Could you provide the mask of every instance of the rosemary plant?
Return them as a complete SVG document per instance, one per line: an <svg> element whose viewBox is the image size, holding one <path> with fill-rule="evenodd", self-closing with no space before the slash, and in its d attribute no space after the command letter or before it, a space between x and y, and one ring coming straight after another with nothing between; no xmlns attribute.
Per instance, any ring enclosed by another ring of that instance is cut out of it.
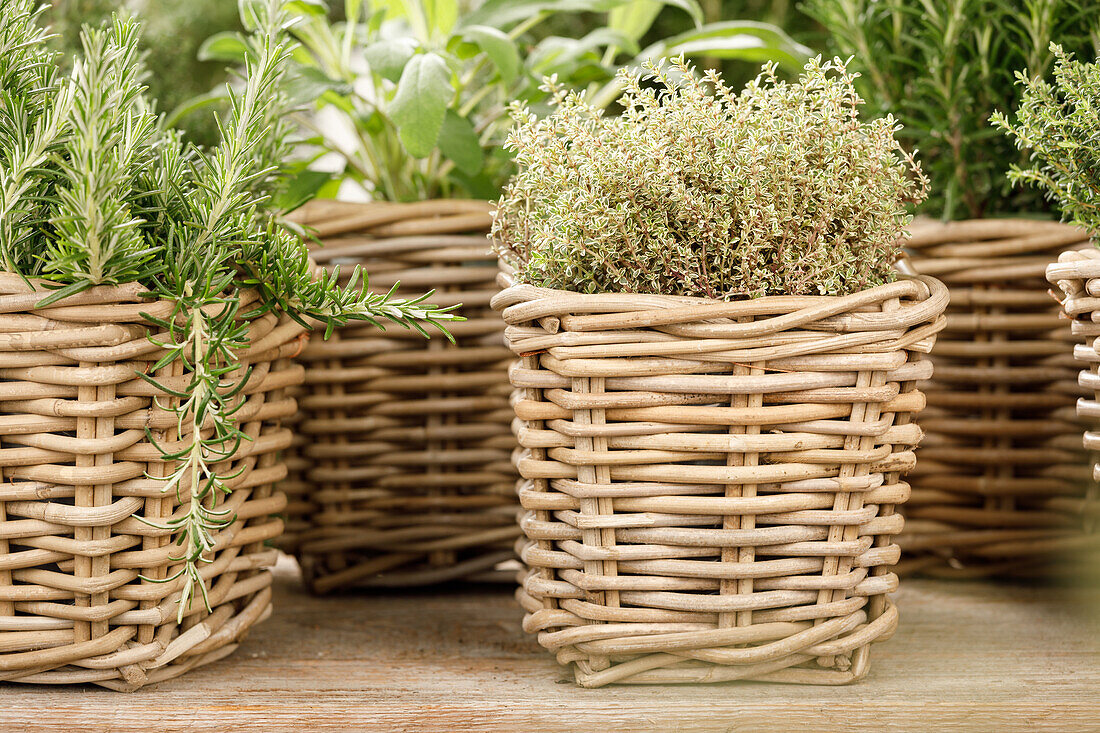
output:
<svg viewBox="0 0 1100 733"><path fill-rule="evenodd" d="M926 183L918 165L897 143L893 118L860 119L855 80L842 61L809 60L797 84L778 80L774 63L765 66L761 76L736 95L712 69L702 79L680 58L664 69L649 63L645 77L622 72L624 114L611 118L588 104L585 95L549 84L557 110L543 120L520 105L513 106L517 126L509 140L519 168L500 201L493 231L498 249L526 283L581 292L657 293L727 299L779 294L800 295L847 294L892 280L898 237L910 219L905 205L923 200Z"/></svg>
<svg viewBox="0 0 1100 733"><path fill-rule="evenodd" d="M142 19L141 49L148 67L156 72L144 80L149 89L147 93L167 115L167 119L183 130L187 139L205 146L217 145L218 129L213 115L207 114L207 106L194 104L197 97L214 105L222 100L226 76L223 63L198 60L197 53L203 40L215 33L240 30L236 2L231 0L65 0L51 0L42 18L55 34L53 44L62 52L65 66L82 52L81 25L99 25L116 13L129 11Z"/></svg>
<svg viewBox="0 0 1100 733"><path fill-rule="evenodd" d="M1075 53L1090 53L1100 37L1100 5L1093 0L806 0L803 7L826 26L836 53L854 56L851 68L863 74L858 86L874 111L894 113L905 126L898 136L910 151L920 149L933 189L924 211L948 219L1045 210L1043 199L1036 191L1013 190L1003 175L1011 162L1024 163L1027 159L989 125L990 115L997 109L1014 109L1020 101L1021 88L1015 84L1014 70L1026 67L1031 75L1044 76L1053 59L1047 47L1056 40Z"/></svg>
<svg viewBox="0 0 1100 733"><path fill-rule="evenodd" d="M248 321L267 312L282 312L306 325L322 322L328 331L350 320L396 323L428 335L427 326L446 334L445 322L461 319L450 309L427 305L425 296L410 300L368 291L365 275L356 270L347 287L338 287L336 271L315 280L303 240L280 224L272 200L284 184L282 162L289 156L288 62L296 47L285 32L292 21L281 0L246 0L241 4L250 56L240 82L227 90L232 112L220 126L221 143L209 152L184 143L181 134L160 125L144 95L137 23L118 18L108 27L83 30L83 55L64 76L37 21L42 11L29 0L6 0L0 7L0 249L4 269L47 284L41 307L96 285L139 282L151 298L168 300L176 306L168 318L147 318L162 334L153 338L164 353L148 374L139 374L169 397L157 404L176 415L179 442L157 448L174 467L164 486L178 496L181 508L165 525L182 549L180 570L169 581L181 579L180 618L198 592L206 599L200 567L215 546L217 534L235 520L218 505L232 478L223 468L247 438L236 419L250 374L238 355L248 344ZM182 364L187 383L169 385L155 375L174 361Z"/></svg>
<svg viewBox="0 0 1100 733"><path fill-rule="evenodd" d="M1017 76L1023 94L1014 120L999 110L992 118L994 125L1005 131L1022 151L1030 151L1030 167L1013 166L1008 178L1013 182L1027 184L1044 193L1058 204L1066 218L1083 227L1095 237L1100 235L1100 74L1100 62L1082 62L1057 44L1051 44L1050 50L1056 60L1052 83L1021 71Z"/></svg>

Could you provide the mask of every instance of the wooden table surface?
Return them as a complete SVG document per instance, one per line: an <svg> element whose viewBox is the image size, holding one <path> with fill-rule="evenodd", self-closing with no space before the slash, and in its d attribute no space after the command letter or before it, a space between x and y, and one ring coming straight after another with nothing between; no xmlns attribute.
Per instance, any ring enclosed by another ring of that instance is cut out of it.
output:
<svg viewBox="0 0 1100 733"><path fill-rule="evenodd" d="M277 569L276 615L254 630L234 656L169 682L126 695L92 687L62 689L12 685L0 686L0 731L209 731L213 732L377 730L398 731L695 731L819 730L932 731L1100 731L1100 589L907 579L896 597L903 619L894 638L873 648L870 676L853 686L835 688L746 683L685 687L616 687L582 690L520 628L521 613L506 588L312 597L300 590L292 561L286 560Z"/></svg>

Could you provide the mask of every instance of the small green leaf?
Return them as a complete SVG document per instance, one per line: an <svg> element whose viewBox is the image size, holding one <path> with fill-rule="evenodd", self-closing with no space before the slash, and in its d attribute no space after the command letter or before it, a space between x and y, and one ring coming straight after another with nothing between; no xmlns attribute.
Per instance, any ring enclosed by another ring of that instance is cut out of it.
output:
<svg viewBox="0 0 1100 733"><path fill-rule="evenodd" d="M471 123L451 109L447 109L439 136L438 146L443 155L455 163L458 168L469 176L474 176L482 169L484 162L484 155L477 135Z"/></svg>
<svg viewBox="0 0 1100 733"><path fill-rule="evenodd" d="M458 0L422 0L425 13L430 33L436 38L445 38L450 35L458 19Z"/></svg>
<svg viewBox="0 0 1100 733"><path fill-rule="evenodd" d="M704 13L701 6L697 0L659 0L662 4L680 9L691 17L697 29L703 26L705 19Z"/></svg>
<svg viewBox="0 0 1100 733"><path fill-rule="evenodd" d="M403 37L371 43L364 51L364 56L371 70L379 76L390 81L397 82L401 77L406 65L413 56L417 47L414 39Z"/></svg>
<svg viewBox="0 0 1100 733"><path fill-rule="evenodd" d="M172 110L165 118L165 125L170 128L177 126L181 120L202 109L216 106L225 102L229 97L228 91L223 87L218 87L210 92L189 98Z"/></svg>
<svg viewBox="0 0 1100 733"><path fill-rule="evenodd" d="M302 15L315 16L327 16L328 12L328 8L323 0L292 0L286 3L286 7L288 11Z"/></svg>
<svg viewBox="0 0 1100 733"><path fill-rule="evenodd" d="M496 28L480 25L476 25L465 28L462 33L462 38L477 45L495 65L504 84L511 84L517 77L521 63L519 51L514 41L506 34Z"/></svg>
<svg viewBox="0 0 1100 733"><path fill-rule="evenodd" d="M435 147L444 121L446 110L454 94L450 72L444 60L434 53L415 55L406 65L397 86L397 90L390 107L390 116L398 128L399 136L407 151L415 157L427 157Z"/></svg>
<svg viewBox="0 0 1100 733"><path fill-rule="evenodd" d="M450 178L464 190L467 197L480 200L494 200L500 198L500 189L498 184L484 171L475 176L468 176L456 167L452 172Z"/></svg>
<svg viewBox="0 0 1100 733"><path fill-rule="evenodd" d="M637 41L647 32L664 6L657 0L634 0L628 4L612 9L608 15L608 28L618 31Z"/></svg>
<svg viewBox="0 0 1100 733"><path fill-rule="evenodd" d="M297 106L309 105L321 99L326 99L325 94L330 92L338 96L346 97L352 93L352 89L350 85L344 82L332 79L319 69L308 67L297 70L296 74L289 76L284 85L286 91L291 102Z"/></svg>
<svg viewBox="0 0 1100 733"><path fill-rule="evenodd" d="M774 60L789 70L798 71L812 54L812 50L797 42L776 26L748 21L728 21L708 24L700 28L655 43L646 49L637 57L636 61L682 55L691 56L703 56L750 61L756 63L769 60Z"/></svg>
<svg viewBox="0 0 1100 733"><path fill-rule="evenodd" d="M197 56L200 61L219 61L242 65L250 54L247 46L236 32L226 31L212 35L201 44Z"/></svg>
<svg viewBox="0 0 1100 733"><path fill-rule="evenodd" d="M462 26L487 25L502 29L535 16L541 13L578 13L589 12L596 13L609 11L631 0L487 0L473 11L463 14Z"/></svg>
<svg viewBox="0 0 1100 733"><path fill-rule="evenodd" d="M319 190L332 179L332 174L324 171L302 170L292 176L284 190L280 191L273 201L273 205L279 210L289 212L298 208L316 196Z"/></svg>

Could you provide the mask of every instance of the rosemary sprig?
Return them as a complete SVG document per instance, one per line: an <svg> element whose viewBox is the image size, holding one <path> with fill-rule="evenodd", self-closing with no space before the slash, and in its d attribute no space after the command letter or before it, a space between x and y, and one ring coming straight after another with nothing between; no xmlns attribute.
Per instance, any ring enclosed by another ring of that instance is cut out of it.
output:
<svg viewBox="0 0 1100 733"><path fill-rule="evenodd" d="M285 0L242 0L242 19L248 30L249 61L239 82L228 86L229 116L218 124L222 142L211 151L194 148L155 117L145 97L136 22L119 18L107 29L84 29L84 56L67 79L60 76L32 0L7 0L0 4L0 80L5 81L0 114L0 251L4 269L49 280L56 288L39 303L45 305L95 284L142 283L150 298L171 301L175 308L167 318L145 317L160 333L149 337L164 352L143 378L165 395L155 405L174 414L177 438L171 443L146 434L172 469L164 481L164 492L174 492L181 508L164 523L145 522L171 532L180 550L178 571L158 583L182 581L178 610L180 620L199 595L210 610L200 566L226 541L237 520L221 503L243 468L232 467L249 437L238 421L252 371L248 361L249 321L267 311L284 313L304 324L323 323L327 334L348 320L390 321L428 335L425 322L448 336L445 322L463 320L453 310L424 303L426 297L402 299L367 291L365 274L340 287L335 272L314 278L304 241L281 226L272 200L284 184L285 162L290 156L287 64L296 47L286 33L291 23ZM158 376L175 362L182 367L185 385ZM259 292L244 311L241 292Z"/></svg>

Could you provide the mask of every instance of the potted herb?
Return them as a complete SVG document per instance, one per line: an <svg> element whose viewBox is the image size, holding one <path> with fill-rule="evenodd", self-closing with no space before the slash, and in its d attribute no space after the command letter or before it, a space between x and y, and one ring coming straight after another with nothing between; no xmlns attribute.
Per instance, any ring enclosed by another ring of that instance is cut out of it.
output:
<svg viewBox="0 0 1100 733"><path fill-rule="evenodd" d="M931 277L897 277L892 267L908 217L906 206L925 196L921 169L897 143L893 118L861 119L853 78L841 61L810 60L796 84L778 81L773 64L737 95L712 71L701 78L681 59L639 77L623 72L622 116L604 116L581 95L551 85L556 111L543 119L517 106L511 143L519 169L498 204L493 236L501 256L514 269L513 284L492 300L506 322L509 347L522 361L511 370L517 426L525 572L519 597L528 615L523 626L574 670L579 684L707 682L744 679L834 684L856 680L867 672L869 644L892 633L898 616L885 595L898 584L889 567L900 554L890 538L902 528L896 509L909 495L899 476L913 467L919 429L910 421L924 404L914 382L931 374L927 354L944 323L947 289Z"/></svg>
<svg viewBox="0 0 1100 733"><path fill-rule="evenodd" d="M232 109L218 146L206 152L182 143L179 134L160 125L145 97L137 24L127 19L83 33L83 53L69 73L60 73L32 0L12 0L0 6L0 289L0 355L4 371L1 517L22 529L2 539L1 607L11 638L2 655L6 679L39 683L92 682L116 689L134 689L226 656L254 623L270 614L272 550L263 545L282 531L278 513L286 501L272 486L286 473L278 454L291 440L279 422L297 409L286 391L302 380L302 369L291 364L308 323L319 322L329 330L350 320L390 321L419 330L458 318L448 309L368 292L359 272L349 286L337 287L335 273L315 280L305 245L277 222L272 200L283 183L280 162L288 153L286 74L292 52L281 0L243 3L254 59L229 95Z"/></svg>
<svg viewBox="0 0 1100 733"><path fill-rule="evenodd" d="M915 270L941 279L951 290L950 321L932 356L938 377L924 386L930 407L922 422L927 434L907 513L907 533L899 541L908 554L902 568L955 577L1034 571L1049 559L1047 540L1059 530L1036 525L1047 520L1046 504L1095 492L1077 436L1081 428L1074 416L1076 368L1065 351L1073 336L1048 293L1043 270L1063 252L1089 248L1087 232L1052 220L1049 205L1038 191L1012 187L1004 174L1011 163L1024 164L1028 156L990 125L992 112L1016 108L1023 90L1013 78L1016 68L1041 77L1051 67L1050 41L1061 40L1072 51L1091 52L1099 28L1094 4L1064 0L1006 3L989 0L955 0L931 3L920 0L807 0L806 9L822 21L839 53L854 56L853 68L863 73L858 86L873 108L893 112L905 126L898 137L909 150L920 149L933 185L931 199L918 211L930 217L914 224L909 245Z"/></svg>
<svg viewBox="0 0 1100 733"><path fill-rule="evenodd" d="M1021 149L1030 151L1030 164L1013 167L1008 178L1045 193L1060 207L1064 218L1086 230L1096 243L1100 230L1100 154L1097 133L1100 128L1100 112L1093 101L1100 95L1100 63L1080 61L1060 46L1052 44L1051 51L1057 60L1052 81L1022 73L1017 76L1023 93L1014 119L1000 112L992 119ZM1077 402L1077 413L1091 430L1085 432L1084 447L1095 458L1100 442L1095 431L1100 387L1096 297L1100 290L1100 251L1094 246L1061 253L1057 262L1047 266L1046 278L1061 291L1063 312L1070 318L1076 345L1072 351L1082 369L1078 380L1088 394ZM1095 482L1088 493L1073 498L1054 496L1035 506L1033 511L1062 520L1045 533L1044 549L1074 571L1094 569L1100 547L1094 507L1098 494ZM1093 463L1093 477L1100 475L1100 469Z"/></svg>
<svg viewBox="0 0 1100 733"><path fill-rule="evenodd" d="M343 190L375 199L368 203L317 201L298 217L324 245L313 252L321 266L356 262L369 268L376 283L419 287L430 280L440 304L462 303L467 321L453 329L454 343L423 342L358 324L343 328L328 343L312 342L301 356L308 368L302 400L300 471L287 484L299 516L291 516L299 532L289 538L311 590L323 593L352 585L399 586L458 580L511 580L515 570L497 567L513 556L515 497L506 369L510 360L499 319L489 306L498 265L487 244L491 206L512 169L511 157L502 147L508 129L507 104L515 98L537 103L545 98L537 80L554 73L562 80L591 85L605 105L617 97L613 69L667 49L690 49L745 58L778 58L797 68L807 51L775 28L753 23L704 25L643 50L638 44L661 4L613 2L567 4L490 0L461 14L455 2L346 2L344 23L331 23L322 3L301 3L302 22L293 29L304 50L297 55L315 109L297 118L326 161L334 161ZM535 34L562 7L598 10L607 24L576 40ZM231 61L244 53L238 41L224 34L209 41L206 51ZM694 18L702 17L695 0L672 3ZM326 174L309 171L302 180L320 182Z"/></svg>

